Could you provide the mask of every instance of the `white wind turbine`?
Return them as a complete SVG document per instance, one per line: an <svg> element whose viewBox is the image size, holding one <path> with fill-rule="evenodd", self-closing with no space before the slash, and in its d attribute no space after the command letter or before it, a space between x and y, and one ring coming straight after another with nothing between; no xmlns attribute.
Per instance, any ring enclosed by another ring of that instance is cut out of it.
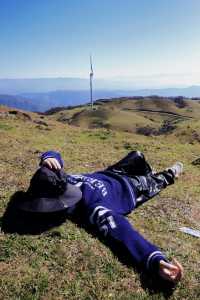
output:
<svg viewBox="0 0 200 300"><path fill-rule="evenodd" d="M92 57L90 54L90 96L91 108L93 111L93 74L94 76L92 62Z"/></svg>

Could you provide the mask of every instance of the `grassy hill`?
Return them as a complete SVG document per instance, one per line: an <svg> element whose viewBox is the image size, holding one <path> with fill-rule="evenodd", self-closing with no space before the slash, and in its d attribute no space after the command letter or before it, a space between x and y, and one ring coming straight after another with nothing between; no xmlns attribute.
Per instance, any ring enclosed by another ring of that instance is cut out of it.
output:
<svg viewBox="0 0 200 300"><path fill-rule="evenodd" d="M51 111L52 118L59 121L84 128L103 128L120 131L134 133L138 132L145 135L159 135L163 133L168 133L174 131L181 123L191 119L199 120L200 114L200 106L199 101L188 100L181 97L173 98L162 98L155 96L136 99L138 98L122 98L110 100L99 100L94 103L94 110L91 110L90 106L86 105L68 109L54 110Z"/></svg>
<svg viewBox="0 0 200 300"><path fill-rule="evenodd" d="M52 149L60 151L65 161L65 170L70 173L83 172L90 172L104 168L118 160L129 151L137 149L145 153L146 157L157 170L163 169L177 161L183 161L185 168L184 174L175 185L171 186L129 216L129 220L138 231L162 249L169 258L175 257L183 264L185 271L184 278L173 292L170 299L200 299L199 285L200 239L189 236L180 232L179 227L185 226L200 229L199 215L200 211L199 192L200 194L199 178L200 170L198 166L194 166L190 163L200 155L198 135L200 134L199 107L199 102L186 101L187 105L181 108L171 101L161 102L151 99L152 103L128 100L124 102L118 99L119 107L112 102L101 102L94 105L99 109L92 111L83 107L61 111L51 115L41 115L33 113L29 113L0 106L0 134L1 138L0 165L0 225L3 226L3 217L10 198L18 191L25 191L29 184L30 179L38 164L39 155L45 150ZM24 234L0 232L0 299L18 299L22 300L37 299L86 299L122 299L166 299L167 295L158 289L152 293L152 281L143 277L130 265L126 264L112 252L103 240L92 234L90 230L86 230L74 220L67 220L61 224L40 234ZM177 126L170 134L150 135L138 134L134 126L142 127L151 126L159 129L164 120L172 117L166 114L164 118L162 112L164 106L165 112L176 113L173 117L181 119ZM95 118L106 124L92 129ZM26 225L20 218L19 222L26 230ZM65 123L57 121L66 118ZM149 110L158 112L141 111L141 109ZM37 229L37 218L34 222Z"/></svg>

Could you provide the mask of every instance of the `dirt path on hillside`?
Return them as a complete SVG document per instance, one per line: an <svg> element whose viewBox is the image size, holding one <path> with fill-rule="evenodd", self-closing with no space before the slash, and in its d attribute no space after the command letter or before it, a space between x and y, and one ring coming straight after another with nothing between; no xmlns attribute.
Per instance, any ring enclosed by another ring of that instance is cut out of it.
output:
<svg viewBox="0 0 200 300"><path fill-rule="evenodd" d="M158 110L142 109L135 109L125 108L127 109L122 109L125 110L136 111L143 112L158 113L162 114L171 115L184 118L192 119L193 117L182 115L175 113L166 111Z"/></svg>

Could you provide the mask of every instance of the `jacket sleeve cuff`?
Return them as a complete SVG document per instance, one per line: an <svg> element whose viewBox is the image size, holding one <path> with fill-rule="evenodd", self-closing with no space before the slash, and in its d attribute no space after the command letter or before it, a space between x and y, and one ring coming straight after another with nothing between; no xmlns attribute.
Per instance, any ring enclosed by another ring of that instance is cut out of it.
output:
<svg viewBox="0 0 200 300"><path fill-rule="evenodd" d="M40 160L41 158L39 166L40 164L40 167L42 163L45 159L49 158L53 158L57 159L57 160L60 164L63 169L64 163L64 162L59 152L53 151L49 151L45 152L41 155Z"/></svg>
<svg viewBox="0 0 200 300"><path fill-rule="evenodd" d="M167 262L168 262L168 261L165 256L164 256L162 252L158 251L153 251L155 252L152 252L149 256L147 260L146 267L148 271L158 274L159 270L159 264L161 260L163 260Z"/></svg>

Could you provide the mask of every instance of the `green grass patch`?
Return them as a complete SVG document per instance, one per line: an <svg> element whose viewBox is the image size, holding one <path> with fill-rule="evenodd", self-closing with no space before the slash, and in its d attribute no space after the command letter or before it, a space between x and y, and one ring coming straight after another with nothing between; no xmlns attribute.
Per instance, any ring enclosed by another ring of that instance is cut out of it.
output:
<svg viewBox="0 0 200 300"><path fill-rule="evenodd" d="M7 131L12 129L12 127L10 125L2 123L0 123L0 130L4 130Z"/></svg>
<svg viewBox="0 0 200 300"><path fill-rule="evenodd" d="M169 166L178 160L183 161L185 169L184 174L175 185L171 186L162 192L160 196L156 197L131 214L129 218L135 228L148 239L160 247L170 257L177 257L185 269L185 277L173 292L170 299L200 299L199 282L200 240L179 232L179 227L184 226L200 229L199 216L199 167L194 166L190 163L200 156L199 143L182 143L180 136L174 133L166 136L146 137L138 134L101 128L97 129L85 129L56 122L53 116L45 117L45 121L49 122L50 131L39 130L34 122L26 122L22 120L13 119L0 124L5 124L13 130L1 128L0 175L0 192L1 196L0 211L0 226L2 226L2 218L11 196L17 191L27 189L31 177L38 165L39 157L42 152L50 149L60 151L65 161L65 170L70 173L83 172L91 172L104 168L120 159L130 151L139 150L144 153L148 160L156 170L161 170ZM8 300L25 299L51 299L76 300L89 299L108 300L144 299L161 300L167 297L161 292L152 292L140 279L140 275L133 268L122 263L98 238L69 220L61 225L39 235L30 235L8 234L0 231L0 294L0 299ZM191 120L184 124L185 121L178 123L177 133L185 130L188 135L194 130L198 131L199 122ZM132 106L132 102L126 104Z"/></svg>

